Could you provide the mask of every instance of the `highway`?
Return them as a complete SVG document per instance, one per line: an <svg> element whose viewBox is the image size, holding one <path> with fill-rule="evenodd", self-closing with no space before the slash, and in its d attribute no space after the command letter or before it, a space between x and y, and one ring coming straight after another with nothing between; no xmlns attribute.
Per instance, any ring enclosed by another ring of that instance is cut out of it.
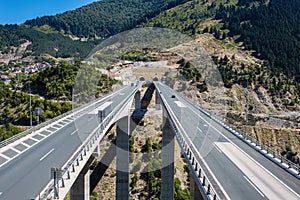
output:
<svg viewBox="0 0 300 200"><path fill-rule="evenodd" d="M198 156L203 161L208 172L217 184L213 186L218 191L221 199L251 200L256 199L276 199L280 200L287 199L292 200L300 199L299 190L300 192L300 181L296 178L266 158L261 154L246 144L231 133L212 120L208 116L203 113L194 105L184 99L167 86L159 82L154 83L165 103L169 106L184 130L187 136L191 141L197 151ZM173 94L175 97L171 98Z"/></svg>
<svg viewBox="0 0 300 200"><path fill-rule="evenodd" d="M50 171L51 167L56 167L61 168L81 145L93 130L100 124L97 115L97 108L104 104L106 102L112 102L107 104L113 108L120 104L133 90L141 85L136 86L128 86L114 93L109 97L103 99L86 109L80 114L74 116L70 116L62 120L56 125L51 125L45 130L36 131L38 134L20 144L17 144L11 148L5 151L0 153L0 182L0 200L28 200L36 197L50 181Z"/></svg>

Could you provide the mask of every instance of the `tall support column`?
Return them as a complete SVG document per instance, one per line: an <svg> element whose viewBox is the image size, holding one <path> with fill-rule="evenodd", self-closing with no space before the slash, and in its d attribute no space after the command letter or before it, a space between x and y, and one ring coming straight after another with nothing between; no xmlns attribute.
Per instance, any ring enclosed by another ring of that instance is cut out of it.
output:
<svg viewBox="0 0 300 200"><path fill-rule="evenodd" d="M84 167L73 184L70 191L70 199L73 200L89 200L90 198L90 169L89 169L91 162L91 158L85 165Z"/></svg>
<svg viewBox="0 0 300 200"><path fill-rule="evenodd" d="M117 126L116 155L116 166L117 170L116 179L116 199L119 200L129 200L129 135L130 131L129 120L130 118L127 116L122 118L117 122Z"/></svg>
<svg viewBox="0 0 300 200"><path fill-rule="evenodd" d="M161 183L161 200L173 200L174 198L174 135L173 133L170 125L164 110L163 111L163 125L162 129L163 133L162 144L162 162Z"/></svg>
<svg viewBox="0 0 300 200"><path fill-rule="evenodd" d="M141 95L140 91L137 91L134 98L135 102L135 110L140 110L141 108Z"/></svg>
<svg viewBox="0 0 300 200"><path fill-rule="evenodd" d="M198 187L197 183L196 183L194 175L193 176L192 172L190 172L190 200L204 200L202 196L199 188Z"/></svg>
<svg viewBox="0 0 300 200"><path fill-rule="evenodd" d="M160 100L158 91L156 89L155 92L156 90L155 95L155 106L156 110L160 110L161 108Z"/></svg>

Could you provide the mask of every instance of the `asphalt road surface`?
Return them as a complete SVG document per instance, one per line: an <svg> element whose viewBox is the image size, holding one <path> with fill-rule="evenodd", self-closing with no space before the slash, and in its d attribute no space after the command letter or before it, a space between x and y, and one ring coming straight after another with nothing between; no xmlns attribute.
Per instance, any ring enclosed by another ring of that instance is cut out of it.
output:
<svg viewBox="0 0 300 200"><path fill-rule="evenodd" d="M286 199L300 200L299 190L300 192L300 181L266 158L258 152L243 142L231 133L212 120L193 105L180 96L167 86L159 82L155 82L156 86L177 118L198 152L199 157L203 158L205 165L213 176L219 187L227 199L245 200L272 199L276 199L281 200Z"/></svg>

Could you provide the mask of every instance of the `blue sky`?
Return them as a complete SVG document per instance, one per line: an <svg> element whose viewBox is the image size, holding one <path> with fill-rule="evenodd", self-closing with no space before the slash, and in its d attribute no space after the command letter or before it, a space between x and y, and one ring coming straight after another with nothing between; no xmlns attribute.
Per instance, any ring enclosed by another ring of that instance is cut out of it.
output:
<svg viewBox="0 0 300 200"><path fill-rule="evenodd" d="M52 15L75 9L82 6L93 2L98 0L0 0L0 24L12 24L16 23L19 24L25 22L26 20L35 18L39 16Z"/></svg>

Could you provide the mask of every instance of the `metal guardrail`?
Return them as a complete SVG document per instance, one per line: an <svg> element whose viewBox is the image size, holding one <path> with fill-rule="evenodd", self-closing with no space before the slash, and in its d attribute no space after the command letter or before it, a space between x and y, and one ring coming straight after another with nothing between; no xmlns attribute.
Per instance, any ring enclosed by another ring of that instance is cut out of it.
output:
<svg viewBox="0 0 300 200"><path fill-rule="evenodd" d="M184 155L190 166L193 170L192 170L196 178L198 176L197 180L203 194L206 194L207 199L219 200L220 199L217 194L207 175L204 171L203 168L200 163L201 158L199 158L199 156L194 154L194 152L198 152L197 151L182 127L180 123L177 119L175 115L169 107L165 102L164 98L160 95L162 102L167 110L167 114L169 119L173 120L169 120L170 124L175 132L175 134L178 140L181 147L184 151Z"/></svg>
<svg viewBox="0 0 300 200"><path fill-rule="evenodd" d="M0 142L0 149L22 138L44 127L52 123L69 115L74 114L78 111L82 109L90 107L90 106L96 102L112 94L107 94L100 99L96 99L88 103L76 108L69 111L63 114L51 119L46 121L42 123L37 126L31 128L18 134L11 137L5 140Z"/></svg>
<svg viewBox="0 0 300 200"><path fill-rule="evenodd" d="M36 131L48 125L49 124L53 123L53 122L58 120L66 116L71 114L74 111L72 110L65 113L47 121L35 127L33 127L25 131L11 137L1 142L0 143L0 148L1 148L10 144Z"/></svg>
<svg viewBox="0 0 300 200"><path fill-rule="evenodd" d="M268 157L272 156L272 159L278 159L280 163L285 164L286 164L288 169L292 168L292 169L296 170L297 173L300 174L300 165L293 162L289 160L272 149L258 141L258 140L252 137L246 133L227 123L220 119L215 116L211 115L211 118L215 121L221 125L227 130L233 134L237 136L245 142L249 144L250 146L260 148L260 149L263 154L265 155L269 155ZM262 151L266 151L264 152L263 153Z"/></svg>
<svg viewBox="0 0 300 200"><path fill-rule="evenodd" d="M64 178L64 176L70 177L69 172L70 174L70 170L74 164L79 162L79 160L82 160L82 156L85 156L87 152L90 148L92 144L90 143L94 143L100 135L100 134L113 119L122 108L125 104L132 96L136 91L138 89L134 89L133 92L124 99L103 121L92 133L91 136L86 139L85 143L83 143L79 149L75 152L62 168L62 173ZM50 182L44 189L42 193L38 198L45 199L51 195L54 191L54 184ZM62 179L62 185L64 185L64 179Z"/></svg>
<svg viewBox="0 0 300 200"><path fill-rule="evenodd" d="M300 164L297 164L289 160L272 149L258 141L258 140L252 137L246 133L229 124L211 113L205 110L198 105L194 105L196 104L190 99L186 97L183 97L186 101L195 107L203 113L212 119L223 127L231 133L235 135L243 141L245 142L253 148L253 147L260 148L262 154L268 158L272 158L275 162L277 158L281 164L286 164L288 169L292 168L292 169L296 170L297 174L300 175ZM250 145L253 144L255 145Z"/></svg>

